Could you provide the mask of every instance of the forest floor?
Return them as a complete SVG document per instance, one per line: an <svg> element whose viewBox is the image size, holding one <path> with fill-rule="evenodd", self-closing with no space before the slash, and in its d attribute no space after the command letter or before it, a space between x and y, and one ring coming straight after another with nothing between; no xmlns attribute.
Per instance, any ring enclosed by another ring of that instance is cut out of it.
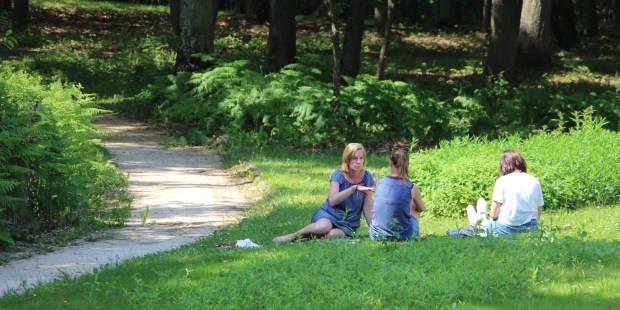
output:
<svg viewBox="0 0 620 310"><path fill-rule="evenodd" d="M91 272L96 268L107 265L112 266L130 258L173 249L212 233L238 221L248 202L245 188L250 182L237 179L227 171L222 170L219 155L201 148L169 148L162 146L159 142L163 134L142 124L124 119L114 114L105 114L96 120L97 125L114 133L105 136L102 144L110 153L119 167L128 174L130 183L129 192L133 199L131 215L123 228L106 230L98 236L76 241L71 245L52 249L49 253L35 255L25 259L14 260L0 267L0 297L8 290L20 290L61 277L74 277Z"/></svg>

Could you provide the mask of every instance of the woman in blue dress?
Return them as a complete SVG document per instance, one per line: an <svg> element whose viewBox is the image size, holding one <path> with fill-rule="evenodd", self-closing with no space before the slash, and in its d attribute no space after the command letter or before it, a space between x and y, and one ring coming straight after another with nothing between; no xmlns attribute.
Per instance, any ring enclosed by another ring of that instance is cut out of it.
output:
<svg viewBox="0 0 620 310"><path fill-rule="evenodd" d="M330 179L330 187L328 196L326 200L315 213L310 224L295 232L274 238L273 243L290 242L302 237L315 237L335 238L345 236L353 237L360 224L362 211L369 225L372 205L372 196L374 181L372 174L364 169L365 159L365 150L362 144L356 143L349 143L343 151L341 168L333 172Z"/></svg>
<svg viewBox="0 0 620 310"><path fill-rule="evenodd" d="M373 215L369 231L372 240L407 240L415 236L419 237L419 219L421 212L425 211L425 206L421 196L421 192L418 186L409 181L409 153L403 148L395 147L392 150L389 162L390 171L390 175L382 178L378 181L374 192Z"/></svg>

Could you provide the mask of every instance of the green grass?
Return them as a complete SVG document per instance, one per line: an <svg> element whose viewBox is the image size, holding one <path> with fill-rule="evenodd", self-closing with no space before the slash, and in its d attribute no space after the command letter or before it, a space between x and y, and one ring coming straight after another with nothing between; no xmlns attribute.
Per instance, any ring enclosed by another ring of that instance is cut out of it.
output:
<svg viewBox="0 0 620 310"><path fill-rule="evenodd" d="M557 309L593 307L597 309L613 309L620 301L616 293L620 287L620 262L617 258L620 251L620 206L594 207L571 211L544 212L540 233L515 237L454 239L446 236L445 230L465 226L466 218L446 218L422 216L421 223L422 240L414 242L386 243L369 241L367 226L363 223L357 239L317 240L301 243L272 245L271 238L306 226L313 213L327 195L329 176L340 160L338 152L292 152L271 148L263 150L236 150L227 156L227 162L254 166L261 172L260 179L268 185L264 199L247 210L245 219L235 226L173 251L128 261L115 268L105 267L77 279L61 279L50 285L42 285L25 293L6 296L0 300L1 309L98 308L184 308L366 308L473 308ZM214 244L247 238L263 246L259 249L220 249ZM385 174L385 155L370 155L367 168L379 177Z"/></svg>
<svg viewBox="0 0 620 310"><path fill-rule="evenodd" d="M79 8L99 10L115 10L126 11L130 10L146 12L166 13L170 11L168 5L151 5L147 4L131 3L131 1L124 2L116 1L94 0L57 0L53 1L45 0L30 0L30 6L39 6L59 8L64 8L68 6Z"/></svg>
<svg viewBox="0 0 620 310"><path fill-rule="evenodd" d="M376 308L565 309L585 308L614 309L620 302L617 292L620 288L620 206L594 206L573 211L544 212L540 235L492 239L450 239L445 234L446 230L466 226L465 218L433 217L426 213L421 220L421 231L425 238L418 242L396 243L376 243L369 240L367 227L363 222L356 240L315 240L304 243L272 245L271 238L303 227L326 197L330 173L339 165L340 151L293 152L265 147L261 149L234 149L226 156L229 166L241 162L256 166L268 187L264 199L247 210L245 219L235 226L173 251L128 261L118 266L106 266L77 279L64 278L19 294L11 294L0 299L0 309L43 309L258 308ZM139 102L141 91L153 82L153 77L170 73L174 58L173 41L165 13L167 6L130 5L115 2L70 0L52 1L35 0L31 5L71 17L54 23L67 27L57 31L46 25L40 11L35 11L33 30L19 34L21 48L4 56L2 62L51 79L55 76L83 85L85 93L94 93L98 101L122 109ZM485 89L481 71L484 52L477 49L474 34L451 34L451 40L443 40L445 33L439 35L419 31L394 45L392 61L388 63L388 78L410 80L420 87L435 90L449 100L462 90ZM556 55L554 68L542 77L530 76L522 83L570 95L583 91L617 90L618 84L618 45L586 42L587 46ZM248 29L220 28L218 39L222 59L251 59L258 66L264 62L260 41L255 38L266 35L265 26L256 26L258 35L246 42L237 35ZM215 247L215 243L250 238L264 247L256 250L240 249L226 250ZM329 56L302 52L299 59L322 69L325 79L329 81ZM300 50L329 52L329 44L314 35L299 42ZM377 41L364 49L362 72L375 73ZM368 168L378 178L386 174L386 156L374 154L369 157ZM100 28L94 27L92 16L109 9L121 15ZM461 36L473 45L453 46L448 44ZM222 47L229 41L233 43L231 51ZM92 25L87 29L78 29L75 25ZM221 34L234 29L231 38Z"/></svg>

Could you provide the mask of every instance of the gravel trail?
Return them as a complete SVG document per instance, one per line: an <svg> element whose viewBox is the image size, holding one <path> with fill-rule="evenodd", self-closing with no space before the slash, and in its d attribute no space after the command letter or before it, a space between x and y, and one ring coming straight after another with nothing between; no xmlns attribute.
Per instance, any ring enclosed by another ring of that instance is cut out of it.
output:
<svg viewBox="0 0 620 310"><path fill-rule="evenodd" d="M55 248L53 252L10 262L0 267L0 297L8 290L20 291L41 282L48 282L65 274L73 277L92 272L93 268L104 265L115 265L126 259L172 249L191 242L238 221L242 211L247 205L242 184L234 181L232 177L220 168L220 160L217 154L199 148L166 148L158 143L163 134L142 124L126 120L114 114L106 114L97 118L95 123L105 129L116 133L105 138L102 143L109 151L120 168L129 174L129 191L133 198L132 214L125 227L106 232L106 238L92 242L79 240L73 245ZM140 214L148 206L148 216L143 227Z"/></svg>

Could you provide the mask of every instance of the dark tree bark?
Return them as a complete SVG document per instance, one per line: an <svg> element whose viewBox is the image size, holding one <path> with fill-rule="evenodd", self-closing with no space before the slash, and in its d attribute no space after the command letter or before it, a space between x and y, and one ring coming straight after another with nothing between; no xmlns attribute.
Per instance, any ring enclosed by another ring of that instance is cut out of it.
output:
<svg viewBox="0 0 620 310"><path fill-rule="evenodd" d="M490 22L491 24L491 14L492 0L484 0L483 4L482 21L482 28L484 32L489 33L490 33L491 29Z"/></svg>
<svg viewBox="0 0 620 310"><path fill-rule="evenodd" d="M249 17L249 16L254 17L257 24L263 24L268 21L270 13L269 8L270 0L238 0L233 2L231 6L236 13L243 14Z"/></svg>
<svg viewBox="0 0 620 310"><path fill-rule="evenodd" d="M572 1L560 0L552 0L551 25L552 33L558 46L566 50L570 48L579 41L576 25L575 7Z"/></svg>
<svg viewBox="0 0 620 310"><path fill-rule="evenodd" d="M489 41L489 48L486 65L487 73L493 76L497 76L503 73L505 80L512 81L515 77L515 66L516 42L518 31L518 21L515 17L515 12L517 12L517 0L492 0L491 27L491 33Z"/></svg>
<svg viewBox="0 0 620 310"><path fill-rule="evenodd" d="M0 12L5 11L10 11L11 9L11 0L0 0Z"/></svg>
<svg viewBox="0 0 620 310"><path fill-rule="evenodd" d="M616 28L620 28L620 0L614 0L613 3L613 18L614 24Z"/></svg>
<svg viewBox="0 0 620 310"><path fill-rule="evenodd" d="M207 65L191 55L198 53L209 54L214 52L214 41L215 25L217 14L217 0L180 0L180 30L178 40L177 55L175 67L175 71L186 71L191 72L206 68Z"/></svg>
<svg viewBox="0 0 620 310"><path fill-rule="evenodd" d="M410 23L417 23L420 19L420 1L395 1L394 6L393 16L393 20L403 21Z"/></svg>
<svg viewBox="0 0 620 310"><path fill-rule="evenodd" d="M256 23L260 25L266 23L269 19L270 14L269 9L270 5L269 4L269 0L257 0L255 3L255 11Z"/></svg>
<svg viewBox="0 0 620 310"><path fill-rule="evenodd" d="M340 68L341 64L340 33L340 24L339 15L341 14L340 10L338 6L338 0L330 0L330 7L329 12L331 23L332 52L333 56L333 71L332 75L333 81L333 96L339 99L341 86L340 82L341 78L341 72ZM338 100L336 100L334 110L338 110Z"/></svg>
<svg viewBox="0 0 620 310"><path fill-rule="evenodd" d="M374 19L375 25L377 32L380 36L384 35L385 31L385 23L387 11L387 0L380 0L380 2L379 6L374 9Z"/></svg>
<svg viewBox="0 0 620 310"><path fill-rule="evenodd" d="M387 11L385 25L385 31L383 37L383 42L379 57L378 66L377 70L376 77L380 80L384 78L385 65L387 58L387 51L389 46L391 34L392 23L394 8L394 0L388 0L387 7Z"/></svg>
<svg viewBox="0 0 620 310"><path fill-rule="evenodd" d="M434 22L436 26L450 26L454 25L458 23L460 19L459 4L459 0L434 0L433 5L433 16Z"/></svg>
<svg viewBox="0 0 620 310"><path fill-rule="evenodd" d="M599 35L598 22L598 15L596 9L596 0L585 0L584 10L585 16L584 27L584 35L591 37L596 37Z"/></svg>
<svg viewBox="0 0 620 310"><path fill-rule="evenodd" d="M29 12L29 0L15 0L13 10L13 26L19 29L23 29L28 27Z"/></svg>
<svg viewBox="0 0 620 310"><path fill-rule="evenodd" d="M296 33L295 10L295 5L294 1L286 0L270 0L270 21L268 47L268 54L275 57L275 66L279 69L288 64L293 63L296 52Z"/></svg>
<svg viewBox="0 0 620 310"><path fill-rule="evenodd" d="M518 61L519 65L523 66L541 68L548 67L551 63L551 55L549 49L551 26L550 18L551 18L551 1L525 0L521 12L521 16L519 28L518 47Z"/></svg>
<svg viewBox="0 0 620 310"><path fill-rule="evenodd" d="M173 30L173 32L177 38L179 37L180 33L180 4L181 0L169 0L170 13L170 17Z"/></svg>
<svg viewBox="0 0 620 310"><path fill-rule="evenodd" d="M356 77L359 72L360 66L361 48L364 29L364 21L367 15L367 0L354 0L349 2L347 18L343 42L343 50L342 57L341 74L350 77Z"/></svg>

